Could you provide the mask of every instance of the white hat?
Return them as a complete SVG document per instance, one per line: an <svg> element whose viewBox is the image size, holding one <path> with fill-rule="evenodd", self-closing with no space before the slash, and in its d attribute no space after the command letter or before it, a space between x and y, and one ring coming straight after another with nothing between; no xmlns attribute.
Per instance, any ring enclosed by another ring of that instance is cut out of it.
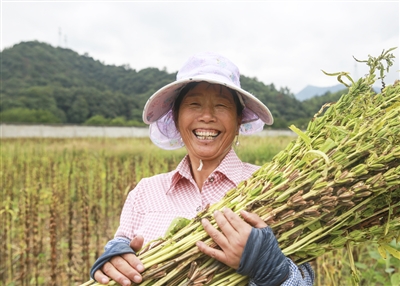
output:
<svg viewBox="0 0 400 286"><path fill-rule="evenodd" d="M150 137L153 143L161 148L169 150L179 148L184 146L179 131L176 129L172 113L172 107L175 100L184 86L191 82L199 82L204 81L213 84L220 84L237 92L238 96L244 107L242 116L242 120L239 133L247 135L262 131L264 124L271 125L273 122L273 117L270 111L261 101L251 94L240 87L240 74L238 68L228 59L216 53L207 52L194 55L187 61L179 71L177 75L177 80L163 87L153 94L148 100L144 108L143 115L143 120L146 124L150 124Z"/></svg>

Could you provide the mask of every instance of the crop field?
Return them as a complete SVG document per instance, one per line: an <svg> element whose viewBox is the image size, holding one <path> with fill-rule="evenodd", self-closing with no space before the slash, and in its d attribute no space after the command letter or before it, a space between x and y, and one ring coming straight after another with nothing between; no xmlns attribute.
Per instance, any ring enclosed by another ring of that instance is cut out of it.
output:
<svg viewBox="0 0 400 286"><path fill-rule="evenodd" d="M111 139L99 138L81 139L4 139L0 140L1 148L0 270L0 285L79 285L89 280L89 271L92 264L101 253L106 242L113 237L119 223L119 216L128 192L133 189L141 178L174 169L185 154L185 149L173 151L164 151L155 146L146 138ZM360 285L400 285L400 261L390 256L383 260L374 245L363 244L355 247L352 253L360 276ZM347 258L349 254L344 250L325 254L312 263L316 276L316 285L351 285L351 273ZM292 137L240 137L240 146L234 147L238 155L243 161L261 165L269 161L293 139ZM399 249L398 245L393 242L392 247Z"/></svg>

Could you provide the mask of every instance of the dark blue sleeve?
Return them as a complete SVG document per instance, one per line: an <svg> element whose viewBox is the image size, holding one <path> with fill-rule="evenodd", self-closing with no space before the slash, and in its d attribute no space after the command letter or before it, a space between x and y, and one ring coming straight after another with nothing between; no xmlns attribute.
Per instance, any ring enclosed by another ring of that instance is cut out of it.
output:
<svg viewBox="0 0 400 286"><path fill-rule="evenodd" d="M102 267L105 263L109 261L112 257L128 253L132 253L136 255L135 251L128 244L124 242L114 242L110 247L106 248L105 252L99 257L93 265L90 271L90 276L93 280L94 278L94 273Z"/></svg>
<svg viewBox="0 0 400 286"><path fill-rule="evenodd" d="M239 268L237 269L237 273L250 277L255 284L261 286L265 285L272 286L281 284L288 278L290 271L289 267L290 263L279 247L276 239L270 227L266 227L261 229L253 228L246 244L241 258Z"/></svg>
<svg viewBox="0 0 400 286"><path fill-rule="evenodd" d="M281 285L282 286L311 286L314 284L315 276L314 272L309 263L305 263L298 266L289 258L287 258L290 264L289 269L290 267L290 271L289 276ZM254 281L250 280L248 285L251 286L258 286Z"/></svg>

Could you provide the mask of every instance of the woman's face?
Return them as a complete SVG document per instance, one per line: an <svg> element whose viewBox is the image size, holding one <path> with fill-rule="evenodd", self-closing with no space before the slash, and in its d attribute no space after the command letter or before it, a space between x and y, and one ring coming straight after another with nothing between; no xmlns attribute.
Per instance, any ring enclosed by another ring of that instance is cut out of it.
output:
<svg viewBox="0 0 400 286"><path fill-rule="evenodd" d="M221 160L230 150L233 141L238 132L241 120L238 116L236 106L232 95L229 89L220 85L201 82L188 92L184 97L179 108L178 123L178 128L189 155L192 160L196 158L204 161L217 159Z"/></svg>

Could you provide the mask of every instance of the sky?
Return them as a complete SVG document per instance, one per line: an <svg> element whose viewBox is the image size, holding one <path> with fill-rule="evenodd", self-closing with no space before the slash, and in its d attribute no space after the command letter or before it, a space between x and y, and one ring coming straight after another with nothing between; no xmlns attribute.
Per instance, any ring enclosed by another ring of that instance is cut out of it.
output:
<svg viewBox="0 0 400 286"><path fill-rule="evenodd" d="M333 86L339 83L335 77L324 75L322 71L331 72L349 72L352 78L357 79L369 72L366 63L357 63L353 57L363 60L380 55L383 50L398 47L394 52L395 61L384 81L389 84L400 78L399 16L400 10L399 1L283 1L92 1L11 1L1 0L1 51L21 42L37 40L58 47L68 48L82 55L86 53L94 59L108 65L127 65L138 71L145 68L154 67L176 73L186 60L195 53L205 51L218 52L233 61L239 68L242 75L255 78L268 85L272 83L277 89L287 88L295 95L308 85L323 87Z"/></svg>

